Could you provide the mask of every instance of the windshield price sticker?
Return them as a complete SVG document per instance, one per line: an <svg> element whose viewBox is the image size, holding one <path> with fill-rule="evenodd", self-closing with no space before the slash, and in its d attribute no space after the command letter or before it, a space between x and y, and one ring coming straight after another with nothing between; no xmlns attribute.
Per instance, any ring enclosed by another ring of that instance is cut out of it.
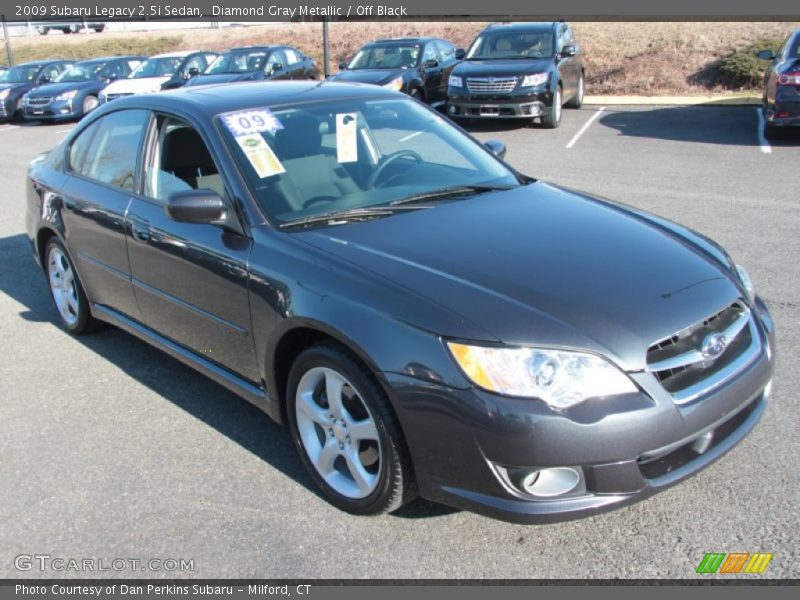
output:
<svg viewBox="0 0 800 600"><path fill-rule="evenodd" d="M336 114L336 136L337 158L339 163L357 162L357 113Z"/></svg>
<svg viewBox="0 0 800 600"><path fill-rule="evenodd" d="M243 151L247 159L258 175L262 179L278 174L285 173L285 169L277 157L261 135L257 133L235 137L237 142Z"/></svg>
<svg viewBox="0 0 800 600"><path fill-rule="evenodd" d="M222 115L223 122L235 137L239 137L259 133L266 132L273 133L283 128L283 126L277 118L273 115L269 109L260 109L256 110L248 110Z"/></svg>

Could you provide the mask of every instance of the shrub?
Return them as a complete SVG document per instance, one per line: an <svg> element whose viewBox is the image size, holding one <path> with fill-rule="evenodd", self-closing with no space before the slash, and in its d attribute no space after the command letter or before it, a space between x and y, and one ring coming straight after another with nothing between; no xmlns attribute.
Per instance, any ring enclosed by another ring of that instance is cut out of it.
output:
<svg viewBox="0 0 800 600"><path fill-rule="evenodd" d="M762 82L767 62L758 58L757 54L762 50L770 49L775 54L783 42L776 39L765 39L749 45L743 49L738 50L721 60L718 72L718 83L726 87L735 89L753 87L758 87Z"/></svg>
<svg viewBox="0 0 800 600"><path fill-rule="evenodd" d="M149 56L170 51L176 49L183 41L182 36L136 37L114 37L98 36L93 39L81 39L81 43L72 43L66 40L62 42L28 43L18 44L14 51L16 62L20 63L28 61L50 59L83 60L96 57L120 55L140 55Z"/></svg>

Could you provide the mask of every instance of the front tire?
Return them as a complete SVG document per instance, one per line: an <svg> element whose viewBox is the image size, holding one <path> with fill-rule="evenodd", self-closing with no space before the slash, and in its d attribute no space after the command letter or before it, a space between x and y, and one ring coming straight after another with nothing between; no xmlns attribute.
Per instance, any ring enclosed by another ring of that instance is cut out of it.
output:
<svg viewBox="0 0 800 600"><path fill-rule="evenodd" d="M79 335L90 332L96 328L98 323L91 315L88 300L73 264L65 248L58 238L52 237L47 244L45 252L45 267L51 294L61 323L66 330L75 335Z"/></svg>
<svg viewBox="0 0 800 600"><path fill-rule="evenodd" d="M99 101L97 96L92 95L88 95L84 100L82 104L82 114L84 116L93 110L99 105Z"/></svg>
<svg viewBox="0 0 800 600"><path fill-rule="evenodd" d="M394 511L413 498L415 489L410 461L403 437L387 397L370 372L355 356L338 344L328 343L311 347L300 354L290 371L287 389L287 416L292 437L304 466L327 500L342 510L359 515L373 515Z"/></svg>
<svg viewBox="0 0 800 600"><path fill-rule="evenodd" d="M545 128L552 129L558 128L561 122L562 106L562 97L563 93L561 85L559 83L554 94L551 110L542 119L542 123Z"/></svg>

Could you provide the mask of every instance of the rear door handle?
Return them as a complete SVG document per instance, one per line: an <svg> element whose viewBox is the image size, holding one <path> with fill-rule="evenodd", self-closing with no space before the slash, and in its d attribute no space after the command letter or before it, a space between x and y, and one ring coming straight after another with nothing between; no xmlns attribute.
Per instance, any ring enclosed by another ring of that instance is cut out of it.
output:
<svg viewBox="0 0 800 600"><path fill-rule="evenodd" d="M150 229L147 225L134 223L132 226L132 234L134 238L140 241L147 242L150 238Z"/></svg>

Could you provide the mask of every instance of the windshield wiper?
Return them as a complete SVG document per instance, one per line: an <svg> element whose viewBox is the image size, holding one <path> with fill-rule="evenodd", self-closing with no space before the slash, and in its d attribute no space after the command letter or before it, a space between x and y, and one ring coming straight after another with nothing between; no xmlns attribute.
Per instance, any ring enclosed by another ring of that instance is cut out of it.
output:
<svg viewBox="0 0 800 600"><path fill-rule="evenodd" d="M335 211L331 211L287 221L279 226L282 229L323 222L345 221L356 220L363 220L388 216L399 210L403 210L404 208L387 205L380 205L375 207L367 207L357 208ZM423 207L406 207L409 209L415 209Z"/></svg>
<svg viewBox="0 0 800 600"><path fill-rule="evenodd" d="M467 185L465 186L455 186L413 195L408 197L393 201L388 205L394 207L399 205L416 203L467 195L475 195L488 192L509 190L516 186Z"/></svg>

